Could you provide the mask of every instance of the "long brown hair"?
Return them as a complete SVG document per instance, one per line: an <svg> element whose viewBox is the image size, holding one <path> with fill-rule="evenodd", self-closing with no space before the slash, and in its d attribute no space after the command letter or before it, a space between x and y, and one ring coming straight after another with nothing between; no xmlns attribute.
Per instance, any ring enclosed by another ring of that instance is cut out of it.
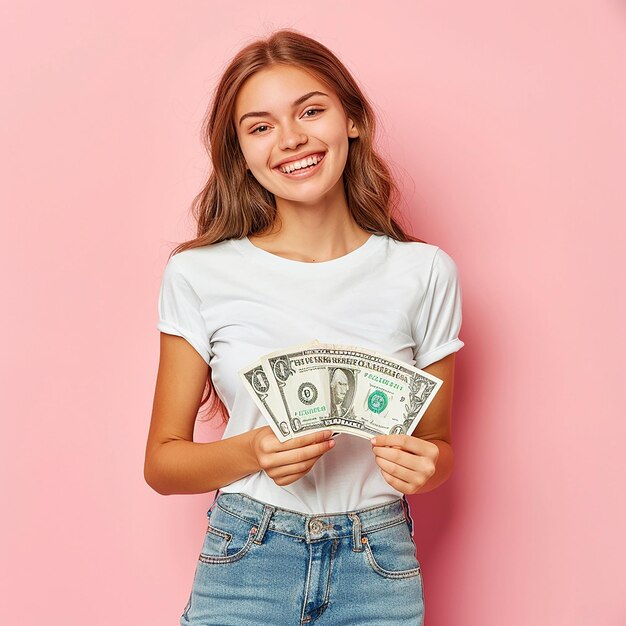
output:
<svg viewBox="0 0 626 626"><path fill-rule="evenodd" d="M398 241L422 241L407 233L394 217L398 206L400 194L389 167L375 151L376 120L372 107L344 64L327 48L319 42L292 29L279 29L266 38L254 41L239 51L226 68L213 93L213 98L202 123L202 139L213 168L204 186L192 203L191 212L197 224L196 238L177 245L170 256L188 249L208 245L232 238L240 239L248 235L263 232L272 227L277 216L275 197L259 183L248 170L239 144L233 119L235 100L240 88L246 79L260 70L279 65L296 66L309 72L336 93L343 105L346 115L354 121L359 131L359 137L349 138L349 149L343 176L343 182L348 208L356 223L363 229L373 234L386 235ZM207 395L202 398L200 408L213 397L210 409L215 403L224 423L228 421L228 411L214 391L210 374L207 379Z"/></svg>

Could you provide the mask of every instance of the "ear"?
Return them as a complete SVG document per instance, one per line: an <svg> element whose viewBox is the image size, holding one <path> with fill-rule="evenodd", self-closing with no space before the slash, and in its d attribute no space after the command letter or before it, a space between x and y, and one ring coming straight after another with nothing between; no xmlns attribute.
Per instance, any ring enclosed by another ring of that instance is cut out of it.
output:
<svg viewBox="0 0 626 626"><path fill-rule="evenodd" d="M354 122L349 118L348 117L347 123L348 121L347 134L348 132L348 137L353 138L358 137L359 133L357 128Z"/></svg>

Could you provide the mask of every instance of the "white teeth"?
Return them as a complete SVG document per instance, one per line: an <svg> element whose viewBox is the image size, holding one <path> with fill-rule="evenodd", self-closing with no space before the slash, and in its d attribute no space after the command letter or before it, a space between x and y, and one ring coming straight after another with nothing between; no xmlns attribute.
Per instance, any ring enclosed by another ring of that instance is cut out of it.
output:
<svg viewBox="0 0 626 626"><path fill-rule="evenodd" d="M284 173L290 173L297 170L316 164L322 159L322 155L316 155L312 157L308 157L297 162L291 163L287 165L280 168Z"/></svg>

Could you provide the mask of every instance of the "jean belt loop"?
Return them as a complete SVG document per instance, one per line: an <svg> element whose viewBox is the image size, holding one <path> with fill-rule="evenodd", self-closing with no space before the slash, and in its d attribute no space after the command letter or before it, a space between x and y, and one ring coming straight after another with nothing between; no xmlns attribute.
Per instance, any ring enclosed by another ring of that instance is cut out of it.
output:
<svg viewBox="0 0 626 626"><path fill-rule="evenodd" d="M268 504L263 504L263 512L260 524L255 534L255 537L253 541L256 544L261 544L265 535L267 529L269 525L270 520L276 508Z"/></svg>
<svg viewBox="0 0 626 626"><path fill-rule="evenodd" d="M410 531L413 535L413 520L410 513L410 509L408 501L404 493L402 497L402 501L405 517Z"/></svg>
<svg viewBox="0 0 626 626"><path fill-rule="evenodd" d="M356 552L362 551L364 550L362 534L362 524L360 519L357 513L353 512L347 514L353 523L353 545L352 550Z"/></svg>
<svg viewBox="0 0 626 626"><path fill-rule="evenodd" d="M215 506L220 492L219 487L216 491L214 499L212 503L207 512L207 517L210 517L212 511Z"/></svg>

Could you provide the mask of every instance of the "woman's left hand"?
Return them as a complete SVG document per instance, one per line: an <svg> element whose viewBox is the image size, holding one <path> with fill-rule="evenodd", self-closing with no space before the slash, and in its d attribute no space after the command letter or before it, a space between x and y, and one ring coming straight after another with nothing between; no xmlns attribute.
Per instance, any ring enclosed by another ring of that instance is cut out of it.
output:
<svg viewBox="0 0 626 626"><path fill-rule="evenodd" d="M411 435L399 434L392 435L376 435L372 449L377 463L386 482L400 492L407 495L417 493L426 482L434 475L439 452L438 445Z"/></svg>

